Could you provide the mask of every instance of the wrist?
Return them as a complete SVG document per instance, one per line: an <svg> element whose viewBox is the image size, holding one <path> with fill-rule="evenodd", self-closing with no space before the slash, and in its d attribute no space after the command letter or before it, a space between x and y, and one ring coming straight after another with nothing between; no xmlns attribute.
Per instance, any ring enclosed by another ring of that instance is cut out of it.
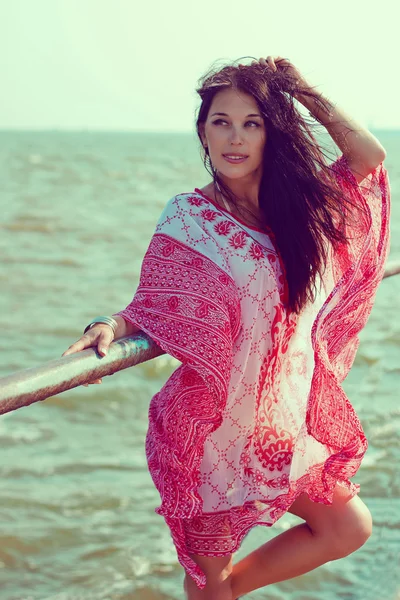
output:
<svg viewBox="0 0 400 600"><path fill-rule="evenodd" d="M117 314L114 314L113 317L117 323L117 328L114 335L114 339L123 338L121 337L129 336L142 331L141 329L132 323L126 320L121 316Z"/></svg>
<svg viewBox="0 0 400 600"><path fill-rule="evenodd" d="M115 319L117 326L114 335L114 339L118 339L124 337L128 335L127 330L127 322L121 316L117 315L112 315L113 319Z"/></svg>
<svg viewBox="0 0 400 600"><path fill-rule="evenodd" d="M117 322L113 317L105 316L100 316L95 318L88 324L84 330L84 334L96 324L104 324L112 328L112 330L115 337L115 332L117 328Z"/></svg>
<svg viewBox="0 0 400 600"><path fill-rule="evenodd" d="M306 79L301 79L298 83L298 87L300 91L293 94L296 99L308 109L310 110L313 104L314 100L314 96L303 95L302 91L314 91L315 86L312 86ZM321 96L323 94L318 94Z"/></svg>

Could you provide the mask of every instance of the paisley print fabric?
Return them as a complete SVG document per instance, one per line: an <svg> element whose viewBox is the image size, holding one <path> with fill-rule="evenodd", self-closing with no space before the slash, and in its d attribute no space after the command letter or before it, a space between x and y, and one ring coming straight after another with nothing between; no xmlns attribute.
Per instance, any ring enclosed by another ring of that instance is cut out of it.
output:
<svg viewBox="0 0 400 600"><path fill-rule="evenodd" d="M234 552L254 525L272 526L303 491L315 502L331 504L336 483L345 486L353 496L361 487L350 480L357 472L368 445L360 422L341 385L352 366L359 343L358 335L368 320L389 250L390 187L387 172L382 163L358 185L343 155L332 166L338 184L345 195L365 209L347 231L353 239L348 247L329 248L329 261L315 299L298 316L286 309L287 287L284 268L271 232L248 226L196 189L173 197L166 203L142 262L139 285L130 304L118 314L144 331L166 352L182 363L150 402L146 452L150 474L162 500L156 510L167 522L181 564L202 590L206 583L205 575L189 555L193 553L217 557Z"/></svg>

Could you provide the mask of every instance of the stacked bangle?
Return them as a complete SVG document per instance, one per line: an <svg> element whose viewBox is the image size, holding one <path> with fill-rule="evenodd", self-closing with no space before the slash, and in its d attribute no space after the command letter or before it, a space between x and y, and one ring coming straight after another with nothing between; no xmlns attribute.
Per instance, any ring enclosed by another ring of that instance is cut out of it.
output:
<svg viewBox="0 0 400 600"><path fill-rule="evenodd" d="M116 330L118 326L118 324L114 318L107 316L101 316L94 319L88 324L84 330L84 334L85 333L92 327L97 323L103 323L108 325L112 328L114 336Z"/></svg>

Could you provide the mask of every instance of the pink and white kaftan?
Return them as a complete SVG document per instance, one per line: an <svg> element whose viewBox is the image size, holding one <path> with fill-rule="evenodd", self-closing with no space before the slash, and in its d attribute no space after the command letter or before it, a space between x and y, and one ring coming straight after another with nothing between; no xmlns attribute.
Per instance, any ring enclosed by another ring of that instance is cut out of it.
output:
<svg viewBox="0 0 400 600"><path fill-rule="evenodd" d="M303 491L314 501L330 505L337 481L355 495L361 486L351 482L367 449L367 442L360 422L341 385L352 366L359 343L358 334L368 321L389 250L390 187L387 172L382 163L358 186L343 155L332 166L343 193L367 211L346 234L352 234L352 243L333 252L322 280L318 279L318 296L297 315L287 310L287 286L282 261L274 246L274 233L249 226L217 205L197 188L192 192L179 194L170 199L162 212L142 264L139 285L131 303L118 314L144 331L164 350L182 363L150 402L146 452L150 474L161 497L161 506L155 509L168 524L180 563L202 590L206 583L205 574L190 557L191 553L218 557L235 552L253 525L272 526Z"/></svg>

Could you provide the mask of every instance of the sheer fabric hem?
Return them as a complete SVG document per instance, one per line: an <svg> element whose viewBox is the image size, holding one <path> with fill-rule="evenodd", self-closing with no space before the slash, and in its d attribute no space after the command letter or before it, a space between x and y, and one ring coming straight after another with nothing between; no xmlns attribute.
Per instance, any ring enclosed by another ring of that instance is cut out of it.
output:
<svg viewBox="0 0 400 600"><path fill-rule="evenodd" d="M293 503L302 493L306 493L311 501L328 505L332 505L335 488L338 483L349 491L349 500L359 493L360 485L352 482L348 479L344 480L333 481L328 489L324 489L321 479L318 483L313 477L314 473L309 473L293 484L289 492L270 502L264 499L247 502L242 506L235 507L219 513L205 513L191 519L172 519L164 517L169 528L177 551L178 559L188 575L192 577L199 589L203 589L206 585L206 576L199 566L194 562L190 555L196 554L201 556L220 557L232 554L239 549L244 539L255 526L259 525L270 527L284 515Z"/></svg>

